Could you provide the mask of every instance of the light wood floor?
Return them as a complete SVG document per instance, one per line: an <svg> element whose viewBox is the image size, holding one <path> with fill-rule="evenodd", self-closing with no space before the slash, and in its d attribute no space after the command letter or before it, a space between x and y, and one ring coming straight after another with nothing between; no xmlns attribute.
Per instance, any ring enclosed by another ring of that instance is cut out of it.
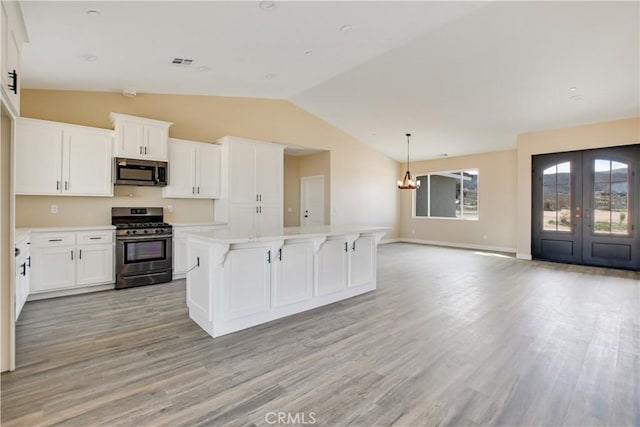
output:
<svg viewBox="0 0 640 427"><path fill-rule="evenodd" d="M395 243L379 247L379 290L359 297L213 340L187 318L183 282L27 303L17 327L17 371L2 375L2 425L139 426L144 425L267 425L269 412L305 413L305 420L328 426L444 425L459 426L492 425L585 425L640 426L640 273L517 260L470 251Z"/></svg>

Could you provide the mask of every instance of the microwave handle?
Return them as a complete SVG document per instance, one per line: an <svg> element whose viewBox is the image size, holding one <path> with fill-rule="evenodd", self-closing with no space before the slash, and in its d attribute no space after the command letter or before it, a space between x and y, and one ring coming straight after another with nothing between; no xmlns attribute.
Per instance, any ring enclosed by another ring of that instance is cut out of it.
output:
<svg viewBox="0 0 640 427"><path fill-rule="evenodd" d="M159 174L159 169L157 164L156 162L155 169L155 173L156 183L160 183Z"/></svg>

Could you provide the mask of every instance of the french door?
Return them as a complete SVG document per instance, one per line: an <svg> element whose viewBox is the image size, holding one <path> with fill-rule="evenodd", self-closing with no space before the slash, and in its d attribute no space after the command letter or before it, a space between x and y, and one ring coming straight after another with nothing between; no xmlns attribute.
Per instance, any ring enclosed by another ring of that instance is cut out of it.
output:
<svg viewBox="0 0 640 427"><path fill-rule="evenodd" d="M640 175L638 171L640 164L640 145L628 146L533 156L532 175L532 254L534 258L571 263L640 270Z"/></svg>

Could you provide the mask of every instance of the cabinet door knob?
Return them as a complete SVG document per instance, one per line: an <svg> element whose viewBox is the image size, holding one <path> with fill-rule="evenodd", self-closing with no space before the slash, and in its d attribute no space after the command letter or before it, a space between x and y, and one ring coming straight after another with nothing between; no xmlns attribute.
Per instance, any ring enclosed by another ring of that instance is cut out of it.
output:
<svg viewBox="0 0 640 427"><path fill-rule="evenodd" d="M268 256L267 260L270 265L271 262L271 250L268 250Z"/></svg>
<svg viewBox="0 0 640 427"><path fill-rule="evenodd" d="M68 181L65 181L64 185L65 187L65 191L68 190Z"/></svg>
<svg viewBox="0 0 640 427"><path fill-rule="evenodd" d="M197 194L200 194L200 188L198 185L197 190Z"/></svg>
<svg viewBox="0 0 640 427"><path fill-rule="evenodd" d="M279 248L278 253L278 258L281 262L282 260L282 248Z"/></svg>
<svg viewBox="0 0 640 427"><path fill-rule="evenodd" d="M70 251L71 256L71 260L75 259L74 258L73 254L73 250Z"/></svg>
<svg viewBox="0 0 640 427"><path fill-rule="evenodd" d="M352 251L355 251L356 249L356 244L355 239L352 244Z"/></svg>
<svg viewBox="0 0 640 427"><path fill-rule="evenodd" d="M82 251L80 248L79 253L79 259L82 259Z"/></svg>
<svg viewBox="0 0 640 427"><path fill-rule="evenodd" d="M56 182L56 190L60 190L60 182L58 179Z"/></svg>
<svg viewBox="0 0 640 427"><path fill-rule="evenodd" d="M344 246L345 244L345 252L348 252L348 242L345 242Z"/></svg>

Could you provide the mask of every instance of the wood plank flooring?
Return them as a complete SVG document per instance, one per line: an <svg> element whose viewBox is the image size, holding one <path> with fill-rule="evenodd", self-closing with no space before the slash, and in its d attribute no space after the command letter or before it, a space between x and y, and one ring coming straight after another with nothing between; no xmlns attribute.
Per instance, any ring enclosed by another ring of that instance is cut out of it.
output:
<svg viewBox="0 0 640 427"><path fill-rule="evenodd" d="M586 425L640 426L640 273L519 260L495 254L410 244L392 244L379 247L378 291L213 340L187 317L184 280L155 286L28 302L17 325L17 371L1 375L1 425L135 426L272 425L279 412L290 414L291 420L329 426L409 426L426 425L475 426Z"/></svg>

